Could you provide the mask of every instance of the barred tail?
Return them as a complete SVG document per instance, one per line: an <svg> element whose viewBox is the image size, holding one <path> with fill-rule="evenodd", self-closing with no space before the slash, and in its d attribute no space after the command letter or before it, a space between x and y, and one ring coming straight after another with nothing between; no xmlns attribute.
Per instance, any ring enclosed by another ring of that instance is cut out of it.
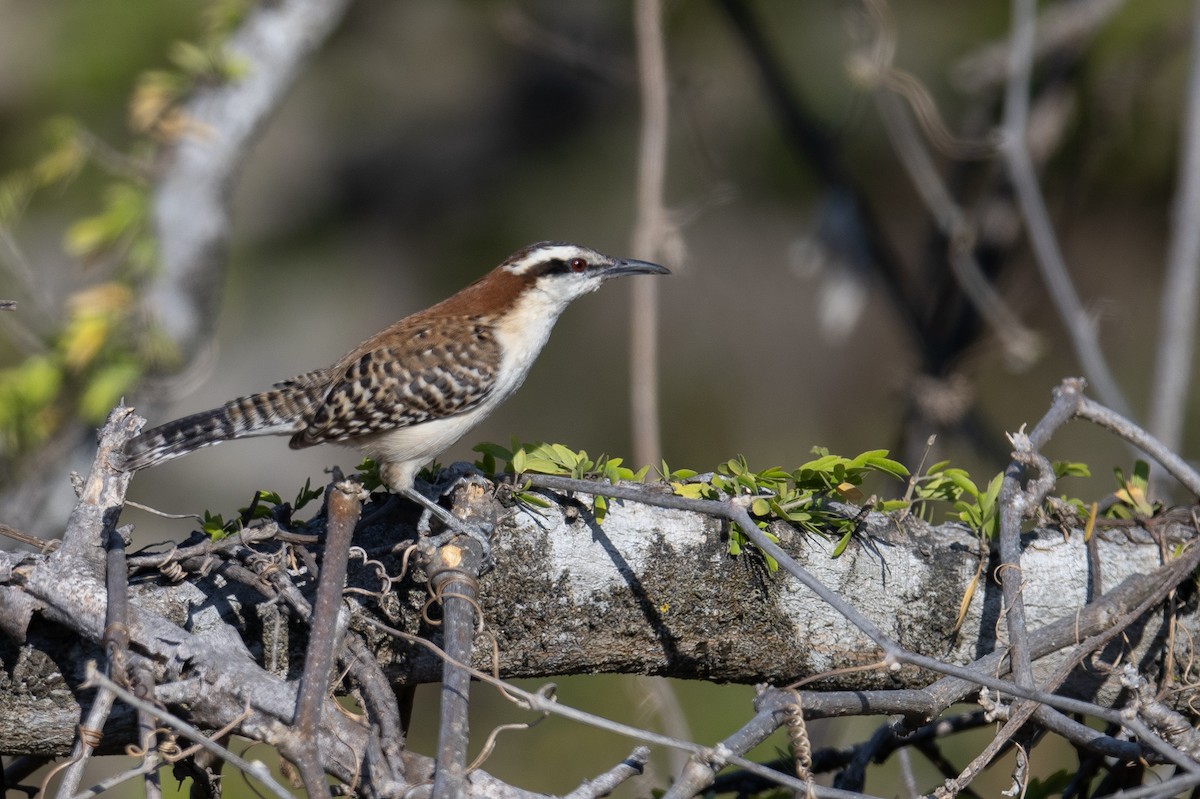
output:
<svg viewBox="0 0 1200 799"><path fill-rule="evenodd" d="M142 469L184 455L201 448L229 440L251 436L292 434L303 427L307 409L312 400L308 392L284 389L270 391L232 400L220 408L194 414L143 432L127 444L123 466L126 471Z"/></svg>

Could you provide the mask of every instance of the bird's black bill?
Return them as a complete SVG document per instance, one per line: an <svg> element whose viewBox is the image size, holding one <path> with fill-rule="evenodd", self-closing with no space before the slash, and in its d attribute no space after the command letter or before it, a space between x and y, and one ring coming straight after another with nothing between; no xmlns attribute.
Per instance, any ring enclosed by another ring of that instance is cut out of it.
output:
<svg viewBox="0 0 1200 799"><path fill-rule="evenodd" d="M612 266L605 270L605 276L618 276L644 274L670 274L670 270L663 266L649 262L630 259L622 259L614 262Z"/></svg>

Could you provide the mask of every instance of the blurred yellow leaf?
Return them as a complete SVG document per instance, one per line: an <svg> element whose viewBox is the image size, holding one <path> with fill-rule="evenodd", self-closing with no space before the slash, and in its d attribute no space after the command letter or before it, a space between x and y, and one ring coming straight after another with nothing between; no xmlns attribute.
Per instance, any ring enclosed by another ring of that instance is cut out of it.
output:
<svg viewBox="0 0 1200 799"><path fill-rule="evenodd" d="M113 314L122 314L129 310L133 301L133 293L128 286L112 281L107 281L86 288L71 295L65 303L71 316L102 312Z"/></svg>
<svg viewBox="0 0 1200 799"><path fill-rule="evenodd" d="M71 296L66 303L70 317L60 340L60 348L67 366L76 371L80 371L92 362L107 341L115 325L132 305L132 293L128 287L112 282L106 282L85 289Z"/></svg>
<svg viewBox="0 0 1200 799"><path fill-rule="evenodd" d="M107 340L111 327L109 318L99 314L88 314L71 320L64 331L61 345L65 362L73 371L79 371L92 362Z"/></svg>
<svg viewBox="0 0 1200 799"><path fill-rule="evenodd" d="M144 133L154 128L167 114L168 110L180 97L181 87L179 78L171 73L163 71L149 71L140 76L130 100L129 115L131 126L135 132Z"/></svg>
<svg viewBox="0 0 1200 799"><path fill-rule="evenodd" d="M91 257L114 245L135 231L145 219L148 212L148 201L145 189L128 183L115 183L104 192L103 210L99 213L76 222L68 229L65 239L65 247L70 254L77 257Z"/></svg>

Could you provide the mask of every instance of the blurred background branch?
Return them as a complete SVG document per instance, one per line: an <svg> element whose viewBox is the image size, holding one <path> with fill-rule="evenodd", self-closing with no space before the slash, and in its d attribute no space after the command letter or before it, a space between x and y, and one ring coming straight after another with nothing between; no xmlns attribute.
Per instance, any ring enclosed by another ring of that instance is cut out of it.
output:
<svg viewBox="0 0 1200 799"><path fill-rule="evenodd" d="M634 257L654 262L661 261L677 268L682 262L682 241L670 218L665 202L669 113L669 95L661 0L634 0L634 18L642 117L639 149L636 208L632 247ZM658 331L660 323L658 286L634 285L631 290L633 295L630 334L630 383L633 456L638 464L653 464L662 461L659 396Z"/></svg>
<svg viewBox="0 0 1200 799"><path fill-rule="evenodd" d="M1013 0L1009 75L1005 90L1002 150L1034 254L1047 291L1067 332L1084 374L1102 402L1123 415L1130 416L1131 410L1100 347L1098 326L1081 302L1068 271L1039 183L1029 145L1030 104L1036 25L1036 0Z"/></svg>
<svg viewBox="0 0 1200 799"><path fill-rule="evenodd" d="M1200 284L1200 2L1192 9L1192 35L1185 110L1181 132L1177 189L1169 218L1170 236L1167 251L1161 303L1161 317L1157 344L1154 376L1150 384L1149 430L1170 449L1177 450L1181 443L1193 368L1198 288Z"/></svg>

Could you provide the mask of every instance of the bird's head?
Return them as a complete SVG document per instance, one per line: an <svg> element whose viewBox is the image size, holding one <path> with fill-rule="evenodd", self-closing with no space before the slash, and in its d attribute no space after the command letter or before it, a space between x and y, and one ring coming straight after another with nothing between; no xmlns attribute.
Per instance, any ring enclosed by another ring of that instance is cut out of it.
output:
<svg viewBox="0 0 1200 799"><path fill-rule="evenodd" d="M511 256L500 268L525 280L528 286L547 295L564 306L580 296L594 291L608 279L626 275L649 274L670 274L667 268L650 262L628 259L619 259L582 246L559 242L541 242L529 246Z"/></svg>

